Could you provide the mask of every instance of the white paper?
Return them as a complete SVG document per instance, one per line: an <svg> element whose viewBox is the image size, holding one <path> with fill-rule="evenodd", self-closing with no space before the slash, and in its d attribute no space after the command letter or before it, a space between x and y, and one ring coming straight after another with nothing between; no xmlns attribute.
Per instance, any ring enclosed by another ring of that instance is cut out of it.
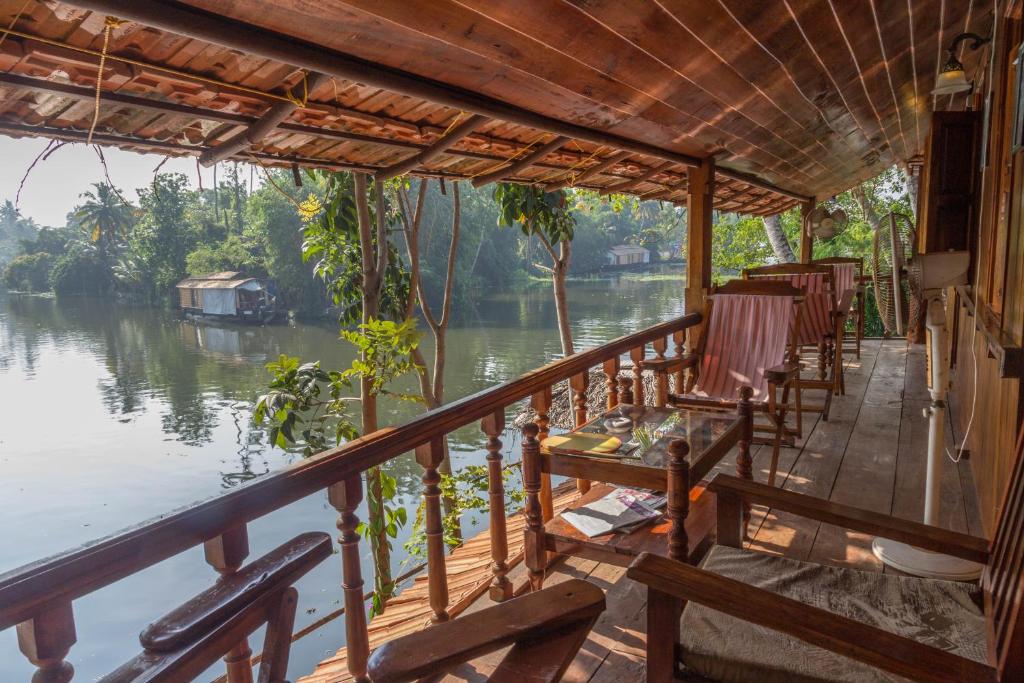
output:
<svg viewBox="0 0 1024 683"><path fill-rule="evenodd" d="M631 489L616 489L605 496L586 505L562 513L563 519L588 537L593 537L628 527L635 526L661 516L657 509L666 502L666 497L648 491Z"/></svg>

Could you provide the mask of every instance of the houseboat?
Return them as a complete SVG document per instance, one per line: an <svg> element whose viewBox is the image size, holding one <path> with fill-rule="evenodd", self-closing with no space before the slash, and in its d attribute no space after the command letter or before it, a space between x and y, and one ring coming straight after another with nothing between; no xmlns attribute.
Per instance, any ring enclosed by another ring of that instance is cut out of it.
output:
<svg viewBox="0 0 1024 683"><path fill-rule="evenodd" d="M226 271L202 276L186 278L177 284L180 309L190 316L264 324L271 322L277 317L276 297L271 293L268 281L246 276L234 271Z"/></svg>

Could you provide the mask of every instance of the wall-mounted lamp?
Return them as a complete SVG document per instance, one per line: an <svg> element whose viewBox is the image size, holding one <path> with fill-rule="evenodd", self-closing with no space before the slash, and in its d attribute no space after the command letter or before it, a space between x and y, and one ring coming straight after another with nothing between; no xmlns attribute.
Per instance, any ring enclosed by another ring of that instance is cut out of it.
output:
<svg viewBox="0 0 1024 683"><path fill-rule="evenodd" d="M931 93L935 95L949 95L971 91L973 84L967 80L963 64L956 58L956 52L960 43L969 39L973 41L969 46L971 50L977 50L984 44L990 42L990 38L986 38L974 33L961 33L955 37L947 51L947 59L937 78L936 86Z"/></svg>

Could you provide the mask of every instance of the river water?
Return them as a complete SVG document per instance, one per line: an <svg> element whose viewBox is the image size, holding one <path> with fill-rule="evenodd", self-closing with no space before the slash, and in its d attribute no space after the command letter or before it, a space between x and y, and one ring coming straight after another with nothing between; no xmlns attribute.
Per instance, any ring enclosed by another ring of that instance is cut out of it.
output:
<svg viewBox="0 0 1024 683"><path fill-rule="evenodd" d="M264 365L281 353L322 362L324 368L342 368L352 360L351 346L339 340L336 326L298 323L263 328L181 321L174 313L87 300L62 301L0 294L0 497L4 512L0 535L0 573L219 493L288 464L300 456L268 447L263 431L251 424L252 406L269 379ZM452 400L515 377L561 355L550 288L537 285L525 291L490 293L449 330L446 399ZM214 575L199 547L74 602L78 641L68 659L76 666L76 680L90 681L118 666L138 649L138 632L149 622L209 584ZM585 349L682 313L683 275L669 271L570 281L568 292L577 348ZM301 532L320 530L336 535L336 512L317 494L249 524L252 559ZM340 569L336 555L301 580L298 629L340 606ZM292 649L289 678L295 680L343 643L343 618L298 641ZM18 651L14 628L0 634L0 681L27 680L33 669ZM389 463L386 469L398 479L401 503L413 513L418 500L421 469L407 456ZM451 436L453 467L484 462L484 436L471 425ZM381 402L382 423L400 423L418 412L416 405ZM401 546L409 528L395 544L393 563L396 575L413 563ZM363 542L364 576L373 587L368 544ZM514 434L504 438L506 458L517 461ZM481 519L466 517L466 534L478 531ZM427 334L425 354L433 357Z"/></svg>

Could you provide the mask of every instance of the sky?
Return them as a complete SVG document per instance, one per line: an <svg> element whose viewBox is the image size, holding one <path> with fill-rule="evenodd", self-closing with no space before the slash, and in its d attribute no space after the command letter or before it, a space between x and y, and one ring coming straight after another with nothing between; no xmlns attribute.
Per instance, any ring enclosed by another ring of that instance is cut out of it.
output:
<svg viewBox="0 0 1024 683"><path fill-rule="evenodd" d="M45 161L39 161L25 181L18 205L24 217L33 219L41 226L59 227L64 225L67 213L80 201L80 195L91 188L91 184L105 180L104 171L96 152L82 143L64 145ZM46 147L48 139L16 139L0 136L0 203L7 199L14 201L21 181L32 162ZM108 147L103 149L112 181L130 202L138 201L135 189L147 185L153 177L153 172L164 157L157 155L143 155ZM169 158L159 171L184 173L194 187L197 182L196 158ZM202 169L204 187L212 187L213 169Z"/></svg>

